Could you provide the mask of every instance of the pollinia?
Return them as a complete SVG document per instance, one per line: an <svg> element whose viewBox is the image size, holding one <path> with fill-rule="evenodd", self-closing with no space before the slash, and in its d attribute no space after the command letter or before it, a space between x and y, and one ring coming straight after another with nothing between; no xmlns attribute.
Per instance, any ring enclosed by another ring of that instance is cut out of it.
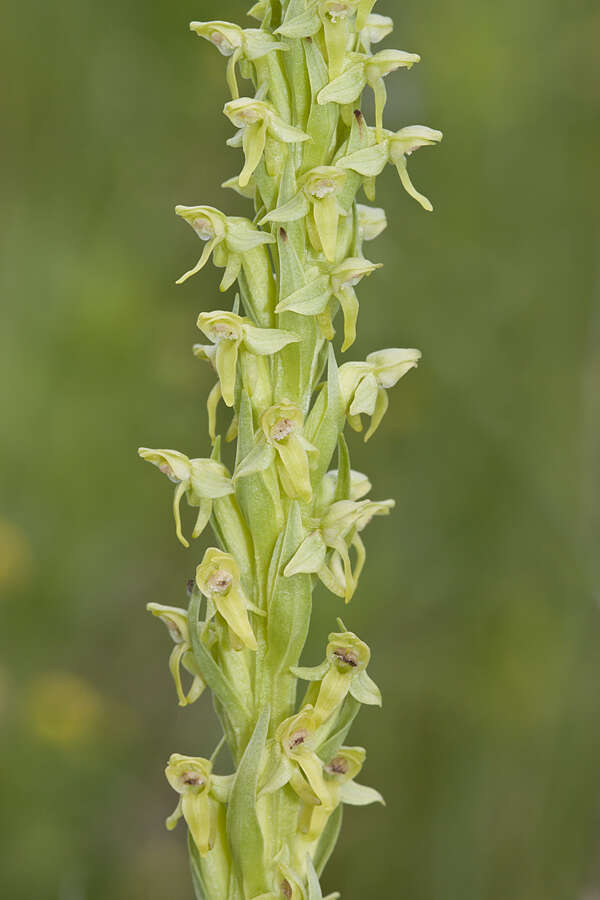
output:
<svg viewBox="0 0 600 900"><path fill-rule="evenodd" d="M373 47L392 32L392 19L373 13L374 0L261 0L249 11L259 26L245 29L225 21L193 22L190 30L211 42L228 60L226 78L231 96L223 111L236 130L227 144L242 151L241 172L224 184L254 204L253 218L230 216L211 206L176 206L176 212L205 244L199 261L178 280L186 281L211 261L224 271L220 289L233 297L232 308L200 313L197 324L205 340L193 352L215 370L217 380L208 398L208 433L212 450L207 458L190 458L179 451L141 448L139 453L174 483L173 508L177 538L188 548L190 529L181 520L184 505L195 509L194 540L210 525L215 539L197 565L185 608L149 604L150 611L165 623L173 643L169 664L180 706L192 704L208 686L233 762L233 773L216 774L218 747L208 756L171 755L165 773L179 799L166 827L186 821L195 896L208 900L321 900L319 879L338 839L344 804L363 805L383 801L379 792L356 781L365 760L365 749L345 744L349 730L361 704L381 705L380 691L367 673L370 648L338 619L319 664L307 668L298 666L309 629L312 593L319 580L336 599L351 601L366 559L362 534L372 517L389 513L394 501L372 501L368 476L352 470L344 432L345 424L371 438L388 408L388 391L420 360L419 350L394 348L371 352L364 361L337 363L334 349L337 328L343 354L354 343L359 307L356 286L380 266L367 258L363 248L386 228L385 210L357 201L361 188L371 205L375 200L375 179L389 162L396 168L406 192L428 211L432 205L410 182L406 160L415 149L439 143L441 132L422 126L385 129L386 76L420 61L417 54ZM374 95L375 122L369 126L359 106L365 89ZM218 425L227 416L222 439Z"/></svg>

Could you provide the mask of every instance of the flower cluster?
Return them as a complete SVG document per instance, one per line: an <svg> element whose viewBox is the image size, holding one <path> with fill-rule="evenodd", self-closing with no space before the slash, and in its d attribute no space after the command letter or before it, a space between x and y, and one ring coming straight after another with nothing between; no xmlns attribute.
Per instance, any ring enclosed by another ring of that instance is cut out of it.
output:
<svg viewBox="0 0 600 900"><path fill-rule="evenodd" d="M236 173L223 184L255 204L250 218L231 216L207 204L175 207L204 245L198 262L177 280L182 284L211 262L223 272L219 290L235 288L228 308L199 312L196 325L203 337L193 353L212 367L216 380L207 400L210 453L207 458L189 457L178 451L141 448L138 452L174 484L173 510L176 536L187 549L181 500L196 512L190 535L197 540L210 524L216 541L195 564L185 607L149 603L148 610L166 625L173 644L168 662L180 705L188 706L209 688L235 768L228 776L214 773L219 747L210 758L172 754L165 775L180 799L167 827L185 819L196 893L207 900L237 897L260 900L321 900L320 876L335 844L343 806L383 802L380 793L357 782L367 751L344 743L360 706L381 706L381 692L368 673L371 649L338 619L340 630L330 634L322 663L309 667L299 665L309 628L313 590L319 581L338 604L357 595L367 554L362 534L373 518L391 513L393 500L371 500L369 477L352 469L344 432L346 424L372 438L388 410L390 390L421 360L419 350L391 347L338 366L335 347L346 353L356 340L361 282L382 266L362 250L388 227L385 211L374 205L376 178L390 162L408 194L428 211L432 203L416 190L408 174L408 159L415 150L440 143L442 132L418 124L391 130L385 127L387 92L395 71L411 69L421 59L415 52L375 48L394 30L391 18L373 12L375 0L260 0L249 10L259 27L246 28L224 21L192 21L190 28L227 58L225 116L236 130L227 145L241 152ZM364 90L373 93L376 114L370 126L360 108ZM297 703L299 684L306 690Z"/></svg>

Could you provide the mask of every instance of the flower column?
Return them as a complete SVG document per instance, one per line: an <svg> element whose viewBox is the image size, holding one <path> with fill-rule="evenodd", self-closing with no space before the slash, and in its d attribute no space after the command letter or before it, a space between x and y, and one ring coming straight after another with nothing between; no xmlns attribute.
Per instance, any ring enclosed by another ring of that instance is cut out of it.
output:
<svg viewBox="0 0 600 900"><path fill-rule="evenodd" d="M388 514L394 501L371 501L369 478L352 470L343 431L346 423L360 432L363 414L372 419L364 439L371 438L388 408L388 390L420 360L419 350L394 348L372 352L365 361L337 363L334 348L338 320L343 354L356 339L359 283L380 266L364 257L363 242L375 239L387 225L384 210L357 202L361 188L373 203L376 179L388 162L396 167L406 191L428 210L432 204L414 188L406 162L413 150L440 142L442 133L420 125L389 132L383 125L388 79L419 61L417 54L370 48L392 32L392 19L372 13L373 0L260 0L250 11L260 27L247 29L222 21L192 23L191 29L228 57L227 80L231 96L223 111L237 131L227 144L243 152L241 173L224 184L254 203L253 220L229 216L209 205L175 207L205 245L198 263L178 280L187 281L211 260L224 271L220 291L236 287L230 309L199 312L198 327L209 343L195 345L194 353L213 367L217 379L208 399L209 458L190 458L177 451L141 448L140 454L176 484L173 503L177 538L189 548L181 512L182 500L197 511L191 536L198 539L210 523L216 542L197 561L186 608L149 603L149 610L166 624L174 644L169 661L180 705L191 705L208 686L234 763L231 774L215 774L221 742L210 757L171 755L165 774L180 799L167 827L182 819L187 823L194 889L202 900L321 900L320 876L338 838L343 803L358 805L381 801L379 793L354 781L365 760L365 749L345 746L346 737L361 704L381 705L380 691L366 672L371 650L338 619L339 631L329 635L324 663L308 668L298 667L309 629L313 588L320 580L335 598L348 602L356 592L366 553L361 534L374 515ZM375 92L376 118L369 128L359 107L364 89ZM223 406L228 417L223 441L219 431ZM298 704L298 684L306 691Z"/></svg>

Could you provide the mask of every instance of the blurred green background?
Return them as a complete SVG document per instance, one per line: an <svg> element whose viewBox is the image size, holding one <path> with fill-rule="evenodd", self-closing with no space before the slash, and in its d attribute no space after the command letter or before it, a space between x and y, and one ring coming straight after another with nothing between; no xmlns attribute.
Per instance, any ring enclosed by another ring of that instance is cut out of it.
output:
<svg viewBox="0 0 600 900"><path fill-rule="evenodd" d="M381 177L378 198L389 209L390 229L369 252L386 267L362 288L360 336L352 358L389 344L422 348L424 364L397 387L385 425L367 447L352 439L353 465L372 474L375 497L399 499L393 519L374 522L368 534L369 562L346 622L375 648L371 671L385 693L384 711L364 711L353 737L370 748L364 780L386 793L387 809L348 810L343 839L324 882L350 900L371 896L427 900L587 900L600 897L599 634L600 270L599 265L600 9L594 0L506 0L502 5L466 0L393 0L377 7L396 18L395 46L422 53L422 65L390 79L389 125L429 124L447 133L440 151L422 151L410 161L414 181L437 205L429 216L404 194L392 170ZM168 638L143 610L148 600L177 604L202 547L186 552L176 544L170 514L170 491L136 457L137 445L176 447L195 456L206 452L204 400L213 378L190 354L196 314L220 304L214 268L178 289L173 281L198 258L197 239L173 214L174 203L208 203L243 213L242 200L217 187L239 167L239 155L223 146L231 130L222 114L224 59L186 30L190 18L244 19L242 2L34 2L6 5L3 12L1 286L0 723L1 798L0 894L13 900L191 900L183 829L167 835L162 822L175 802L161 771L169 752L207 753L217 731L207 697L190 710L178 710L167 670ZM309 662L317 662L340 606L324 592L317 596Z"/></svg>

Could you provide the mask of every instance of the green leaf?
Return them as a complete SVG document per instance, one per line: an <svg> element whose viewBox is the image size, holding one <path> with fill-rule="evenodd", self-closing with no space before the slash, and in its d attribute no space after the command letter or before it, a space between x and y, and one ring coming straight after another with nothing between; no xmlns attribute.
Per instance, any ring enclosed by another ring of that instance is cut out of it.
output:
<svg viewBox="0 0 600 900"><path fill-rule="evenodd" d="M334 498L334 502L342 500L350 499L351 493L351 464L348 446L343 433L340 433L338 444L338 473Z"/></svg>
<svg viewBox="0 0 600 900"><path fill-rule="evenodd" d="M200 857L196 846L189 831L188 834L188 844L192 881L196 900L208 900L209 895L205 886L200 866Z"/></svg>
<svg viewBox="0 0 600 900"><path fill-rule="evenodd" d="M279 325L286 330L292 331L298 335L300 342L284 348L276 360L277 374L274 400L286 399L301 406L303 397L310 383L312 363L317 337L317 325L314 319L287 310L279 314ZM278 231L278 246L280 266L279 302L305 284L305 269L292 242L283 228Z"/></svg>
<svg viewBox="0 0 600 900"><path fill-rule="evenodd" d="M319 93L329 81L328 68L315 41L304 41L304 49L310 84L312 99L306 130L313 140L304 146L302 171L307 171L317 166L328 164L334 151L337 133L337 125L339 118L339 107L335 104L318 105L317 98Z"/></svg>
<svg viewBox="0 0 600 900"><path fill-rule="evenodd" d="M306 864L307 868L308 884L308 900L323 900L322 892L318 877L312 860L309 854L307 854Z"/></svg>
<svg viewBox="0 0 600 900"><path fill-rule="evenodd" d="M188 625L194 658L202 677L223 707L230 718L240 724L246 720L247 714L242 705L238 694L215 661L201 639L199 618L200 606L202 598L199 590L195 588L192 594L188 612Z"/></svg>
<svg viewBox="0 0 600 900"><path fill-rule="evenodd" d="M336 755L340 748L344 743L347 735L361 706L359 702L355 700L351 697L347 697L342 710L334 724L333 728L328 737L321 745L318 750L318 755L323 761L327 763Z"/></svg>
<svg viewBox="0 0 600 900"><path fill-rule="evenodd" d="M320 877L336 846L341 828L343 816L343 807L341 802L330 816L320 838L315 851L313 860L315 869Z"/></svg>
<svg viewBox="0 0 600 900"><path fill-rule="evenodd" d="M253 733L240 762L232 790L227 812L227 833L235 866L244 888L245 895L248 900L266 892L264 858L264 844L262 832L256 809L257 801L258 778L269 725L270 715L269 705L265 704L262 709Z"/></svg>
<svg viewBox="0 0 600 900"><path fill-rule="evenodd" d="M339 383L338 370L333 349L330 344L329 350L327 383L321 395L317 400L308 418L305 429L307 439L316 446L319 452L317 463L311 472L311 480L316 491L329 466L345 423L345 411Z"/></svg>
<svg viewBox="0 0 600 900"><path fill-rule="evenodd" d="M304 537L299 504L294 501L290 506L289 514L285 532L275 551L271 575L273 588L269 599L267 637L268 652L265 659L266 677L273 686L273 721L277 723L282 719L292 714L295 700L296 681L289 668L297 664L307 637L312 607L310 577L305 574L298 574L288 578L283 577L283 571L297 550Z"/></svg>
<svg viewBox="0 0 600 900"><path fill-rule="evenodd" d="M235 480L236 495L245 519L253 536L257 573L265 573L271 559L276 540L283 526L283 512L279 498L277 482L274 473L267 471L262 474L257 474L239 478ZM239 412L236 467L239 467L243 460L247 459L255 445L255 435L253 415L251 402L246 391L242 391ZM265 585L260 583L259 588L263 590Z"/></svg>

